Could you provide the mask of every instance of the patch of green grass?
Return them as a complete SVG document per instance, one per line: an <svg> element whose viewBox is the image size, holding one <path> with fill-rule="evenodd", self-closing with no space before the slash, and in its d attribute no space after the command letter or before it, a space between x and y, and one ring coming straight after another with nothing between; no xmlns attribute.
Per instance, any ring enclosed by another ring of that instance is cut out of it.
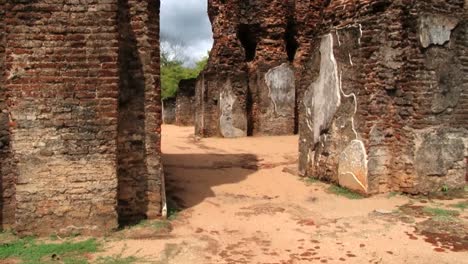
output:
<svg viewBox="0 0 468 264"><path fill-rule="evenodd" d="M174 200L170 199L168 199L167 201L168 213L167 211L168 215L167 216L169 221L172 221L176 219L178 215L181 210L181 209Z"/></svg>
<svg viewBox="0 0 468 264"><path fill-rule="evenodd" d="M444 193L448 193L449 191L449 187L446 185L444 185L441 187L441 191Z"/></svg>
<svg viewBox="0 0 468 264"><path fill-rule="evenodd" d="M349 199L363 199L364 197L364 196L358 193L356 193L350 190L340 186L334 185L333 185L328 188L328 189L330 192L335 194L341 196L345 197Z"/></svg>
<svg viewBox="0 0 468 264"><path fill-rule="evenodd" d="M387 197L390 198L395 197L401 194L401 193L393 191L389 193L388 193Z"/></svg>
<svg viewBox="0 0 468 264"><path fill-rule="evenodd" d="M96 264L133 264L139 262L137 263L141 263L141 261L137 258L133 256L127 257L123 257L120 255L117 255L113 256L101 257L96 260Z"/></svg>
<svg viewBox="0 0 468 264"><path fill-rule="evenodd" d="M152 227L159 230L159 229L163 229L170 228L171 226L171 224L169 222L165 221L153 221L155 222L151 222L150 225Z"/></svg>
<svg viewBox="0 0 468 264"><path fill-rule="evenodd" d="M426 213L434 217L435 220L442 221L453 221L455 217L459 216L459 212L454 210L449 210L440 208L426 207L422 210Z"/></svg>
<svg viewBox="0 0 468 264"><path fill-rule="evenodd" d="M450 206L456 208L457 208L463 211L468 208L468 201L463 201L456 204Z"/></svg>
<svg viewBox="0 0 468 264"><path fill-rule="evenodd" d="M309 185L312 184L320 182L317 178L309 177L304 177L306 178L301 178L301 180L305 182L305 183Z"/></svg>
<svg viewBox="0 0 468 264"><path fill-rule="evenodd" d="M98 243L94 239L78 242L50 243L39 242L33 238L25 238L23 239L19 239L6 243L0 244L0 260L11 258L19 259L26 264L47 263L59 258L63 259L65 264L78 264L87 263L85 259L80 256L85 253L92 253L98 251Z"/></svg>

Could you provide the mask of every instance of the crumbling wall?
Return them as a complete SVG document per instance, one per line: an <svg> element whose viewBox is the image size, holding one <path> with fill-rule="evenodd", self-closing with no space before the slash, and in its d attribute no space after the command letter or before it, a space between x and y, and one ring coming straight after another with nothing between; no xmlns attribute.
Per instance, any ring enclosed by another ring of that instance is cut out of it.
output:
<svg viewBox="0 0 468 264"><path fill-rule="evenodd" d="M238 36L238 28L240 13L239 1L230 1L208 0L208 11L213 30L213 36L214 42L206 68L200 75L197 82L196 91L196 106L195 129L197 135L208 137L213 136L236 137L247 136L248 130L247 114L248 96L248 80L247 65L245 61L245 54Z"/></svg>
<svg viewBox="0 0 468 264"><path fill-rule="evenodd" d="M195 121L195 88L197 80L195 79L187 79L179 81L178 88L176 99L176 108L175 110L176 120L175 124L179 126L193 126Z"/></svg>
<svg viewBox="0 0 468 264"><path fill-rule="evenodd" d="M199 77L197 88L197 98L196 133L203 136L213 136L236 137L251 135L270 135L293 134L295 130L295 79L294 72L290 63L295 53L294 24L288 20L293 14L293 6L290 1L275 0L267 2L263 1L233 1L209 0L209 13L212 24L214 36L214 45L206 68Z"/></svg>
<svg viewBox="0 0 468 264"><path fill-rule="evenodd" d="M306 26L314 26L316 38L311 40L311 49L300 54L295 63L305 61L303 70L296 74L301 78L298 89L300 121L300 171L305 175L326 179L363 193L374 193L392 191L403 191L413 193L436 191L442 187L461 188L465 183L467 147L466 106L464 102L467 91L467 69L465 65L468 43L466 37L467 23L467 10L464 1L333 1L321 7L322 11L306 19Z"/></svg>
<svg viewBox="0 0 468 264"><path fill-rule="evenodd" d="M1 2L1 12L5 11L5 30L0 31L0 38L7 31L5 50L5 74L0 93L7 94L8 114L0 116L2 139L11 138L5 153L3 146L0 155L8 155L7 160L1 159L3 222L12 222L10 206L14 202L5 202L5 197L10 193L16 201L14 217L16 231L22 234L78 233L85 234L105 234L118 226L118 220L122 222L159 215L161 211L160 172L159 152L160 132L159 63L158 28L159 0L138 1L126 0L94 1L56 1L52 3L34 0ZM9 184L17 169L16 192L4 191ZM4 126L8 119L10 134ZM3 52L0 44L0 59Z"/></svg>

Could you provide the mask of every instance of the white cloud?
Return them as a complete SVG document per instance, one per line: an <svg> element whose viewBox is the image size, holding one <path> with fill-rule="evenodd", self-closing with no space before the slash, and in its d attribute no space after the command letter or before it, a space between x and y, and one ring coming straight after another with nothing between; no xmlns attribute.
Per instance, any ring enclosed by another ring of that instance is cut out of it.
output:
<svg viewBox="0 0 468 264"><path fill-rule="evenodd" d="M206 55L207 51L211 49L213 41L211 27L207 12L207 0L161 0L161 40L179 44L184 46L183 51L184 55L190 60L189 64L196 60L198 60Z"/></svg>

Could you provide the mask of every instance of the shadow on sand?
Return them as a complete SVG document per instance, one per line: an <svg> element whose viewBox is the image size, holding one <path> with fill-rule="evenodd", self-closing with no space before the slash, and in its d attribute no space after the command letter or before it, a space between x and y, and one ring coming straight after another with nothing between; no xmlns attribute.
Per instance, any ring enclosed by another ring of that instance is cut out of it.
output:
<svg viewBox="0 0 468 264"><path fill-rule="evenodd" d="M166 178L166 190L168 197L176 203L182 209L187 209L196 206L207 198L216 196L212 187L228 184L238 183L244 180L251 174L258 170L258 160L256 155L248 154L163 154L163 161Z"/></svg>

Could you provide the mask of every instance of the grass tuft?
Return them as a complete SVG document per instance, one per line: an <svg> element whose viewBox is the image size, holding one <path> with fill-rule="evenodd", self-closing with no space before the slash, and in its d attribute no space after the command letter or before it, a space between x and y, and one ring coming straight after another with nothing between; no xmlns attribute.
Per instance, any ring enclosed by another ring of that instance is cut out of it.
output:
<svg viewBox="0 0 468 264"><path fill-rule="evenodd" d="M180 211L182 210L178 204L172 199L168 199L167 202L168 210L168 214L167 219L170 221L176 220Z"/></svg>
<svg viewBox="0 0 468 264"><path fill-rule="evenodd" d="M300 178L308 185L309 185L320 182L320 180L316 178L310 177L306 177L304 178Z"/></svg>
<svg viewBox="0 0 468 264"><path fill-rule="evenodd" d="M101 257L96 260L96 264L133 264L138 262L141 263L139 259L133 256L125 257L120 256L122 255L117 255L113 256Z"/></svg>
<svg viewBox="0 0 468 264"><path fill-rule="evenodd" d="M328 190L332 193L333 193L337 195L345 197L349 199L363 199L364 197L364 196L358 193L352 191L343 187L335 185L333 185L328 188Z"/></svg>
<svg viewBox="0 0 468 264"><path fill-rule="evenodd" d="M46 263L57 260L58 258L63 259L64 263L69 264L77 264L88 263L81 255L87 253L93 253L98 251L98 243L94 239L78 242L51 243L51 244L40 242L33 238L23 238L11 242L0 244L0 260L11 258L20 259L24 264L42 263Z"/></svg>
<svg viewBox="0 0 468 264"><path fill-rule="evenodd" d="M388 193L387 197L390 198L391 198L401 195L401 194L402 193L393 191L389 193Z"/></svg>
<svg viewBox="0 0 468 264"><path fill-rule="evenodd" d="M450 206L456 208L457 208L463 211L468 208L468 201L463 201L456 204Z"/></svg>
<svg viewBox="0 0 468 264"><path fill-rule="evenodd" d="M434 220L443 221L453 221L455 217L459 216L459 212L454 210L449 210L440 208L426 207L422 210L426 213L434 217Z"/></svg>

